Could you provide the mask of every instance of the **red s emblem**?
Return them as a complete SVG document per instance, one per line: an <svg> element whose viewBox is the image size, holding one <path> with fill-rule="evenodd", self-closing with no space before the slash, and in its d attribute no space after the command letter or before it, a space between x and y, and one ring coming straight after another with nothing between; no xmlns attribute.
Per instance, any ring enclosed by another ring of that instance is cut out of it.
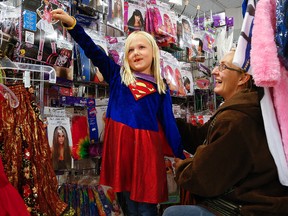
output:
<svg viewBox="0 0 288 216"><path fill-rule="evenodd" d="M129 88L133 95L135 99L135 100L139 100L139 99L144 97L155 92L156 92L156 90L152 83L146 81L140 80L136 80L136 83L132 85L131 83L129 86Z"/></svg>

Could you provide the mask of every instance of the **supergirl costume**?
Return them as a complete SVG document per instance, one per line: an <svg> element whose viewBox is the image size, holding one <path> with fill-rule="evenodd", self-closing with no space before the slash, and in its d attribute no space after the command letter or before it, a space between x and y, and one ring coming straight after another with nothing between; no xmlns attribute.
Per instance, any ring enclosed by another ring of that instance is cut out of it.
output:
<svg viewBox="0 0 288 216"><path fill-rule="evenodd" d="M154 78L155 77L135 72L136 83L128 87L122 83L120 74L122 69L100 49L85 32L83 28L77 23L76 26L69 32L73 38L80 46L84 50L87 57L92 60L93 64L99 68L110 88L109 102L107 110L103 152L103 157L100 178L100 184L112 186L115 192L121 192L125 191L130 193L130 199L137 202L157 203L166 201L168 196L166 175L164 158L165 152L165 146L177 157L184 158L180 137L175 120L173 115L171 98L168 90L165 94L159 94L155 82Z"/></svg>

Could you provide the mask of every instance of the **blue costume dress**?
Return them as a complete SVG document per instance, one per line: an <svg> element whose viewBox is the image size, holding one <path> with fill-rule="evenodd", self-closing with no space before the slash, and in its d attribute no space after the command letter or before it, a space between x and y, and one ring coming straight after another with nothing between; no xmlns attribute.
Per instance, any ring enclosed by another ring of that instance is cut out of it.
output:
<svg viewBox="0 0 288 216"><path fill-rule="evenodd" d="M112 60L96 45L79 24L76 24L73 30L69 30L69 33L85 52L86 56L92 60L93 64L99 68L110 88L109 102L107 110L103 152L100 179L100 184L111 186L115 192L119 192L126 191L130 192L130 199L138 202L157 203L166 201L168 193L164 159L164 155L170 154L180 158L184 158L180 135L172 111L172 103L169 91L165 94L159 94L153 77L145 74L135 73L136 79L136 83L128 87L122 83L120 74L121 70L120 66Z"/></svg>

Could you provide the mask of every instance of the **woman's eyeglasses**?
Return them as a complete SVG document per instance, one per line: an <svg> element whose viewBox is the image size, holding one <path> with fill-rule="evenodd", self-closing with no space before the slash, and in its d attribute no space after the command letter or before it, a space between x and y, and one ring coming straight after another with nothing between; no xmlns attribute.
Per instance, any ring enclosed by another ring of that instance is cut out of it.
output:
<svg viewBox="0 0 288 216"><path fill-rule="evenodd" d="M218 70L221 72L226 69L232 70L235 71L242 73L245 73L245 71L240 69L237 69L229 67L224 64L219 64L218 66Z"/></svg>

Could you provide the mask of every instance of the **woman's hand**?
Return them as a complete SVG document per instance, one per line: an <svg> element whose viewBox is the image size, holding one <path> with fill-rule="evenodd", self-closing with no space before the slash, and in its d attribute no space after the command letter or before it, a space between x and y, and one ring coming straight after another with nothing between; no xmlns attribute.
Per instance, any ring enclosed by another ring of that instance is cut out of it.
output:
<svg viewBox="0 0 288 216"><path fill-rule="evenodd" d="M74 25L76 21L75 18L74 18L61 9L56 9L51 12L52 16L52 18L56 20L60 20L63 24L64 25L66 26L64 27L70 27Z"/></svg>
<svg viewBox="0 0 288 216"><path fill-rule="evenodd" d="M179 166L183 163L183 160L179 158L176 158L174 159L175 163L173 164L176 170L180 167Z"/></svg>

